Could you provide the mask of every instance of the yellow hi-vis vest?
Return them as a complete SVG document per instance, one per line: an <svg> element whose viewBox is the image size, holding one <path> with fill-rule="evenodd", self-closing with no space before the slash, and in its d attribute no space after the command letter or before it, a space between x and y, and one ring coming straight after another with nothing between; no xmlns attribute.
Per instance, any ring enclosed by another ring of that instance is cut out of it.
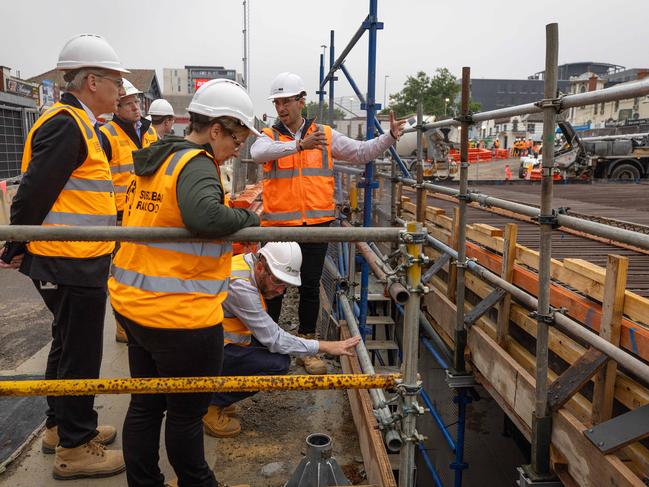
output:
<svg viewBox="0 0 649 487"><path fill-rule="evenodd" d="M329 126L312 124L303 136L310 134L319 127L326 137L326 143L321 150L305 150L265 163L263 167L263 190L262 194L263 210L261 221L261 226L299 226L305 224L311 225L330 221L335 218L333 159L331 153L332 130ZM286 142L294 140L292 137L282 134L271 128L264 128L263 132L275 140Z"/></svg>
<svg viewBox="0 0 649 487"><path fill-rule="evenodd" d="M116 206L118 211L123 211L125 206L127 190L134 176L133 157L132 152L140 150L128 134L115 122L111 121L100 128L100 129L111 145L112 158L109 162L112 177L115 190ZM142 148L147 147L158 140L154 127L150 127L142 136Z"/></svg>
<svg viewBox="0 0 649 487"><path fill-rule="evenodd" d="M116 224L116 211L114 191L108 163L100 142L88 116L84 110L58 102L38 118L27 137L23 153L21 171L26 173L32 158L32 143L35 132L50 119L64 112L70 115L77 124L87 147L87 156L81 165L74 170L42 223L43 226L108 226ZM92 242L34 241L27 244L28 251L33 254L47 257L92 258L110 254L114 248L114 242ZM59 143L64 144L62 139Z"/></svg>
<svg viewBox="0 0 649 487"><path fill-rule="evenodd" d="M111 303L115 311L143 326L170 329L198 329L220 324L223 319L222 302L226 299L232 255L230 242L123 242L114 258L111 276L108 282ZM199 155L211 156L203 149L182 149L170 155L153 175L135 177L133 197L125 211L125 226L142 227L166 227L185 228L178 205L176 193L178 176L189 161Z"/></svg>
<svg viewBox="0 0 649 487"><path fill-rule="evenodd" d="M231 313L224 311L223 328L224 344L233 344L241 346L249 346L251 342L252 333L243 321ZM244 254L240 254L232 257L232 262L230 280L240 279L251 281L253 269L248 264L244 258ZM266 304L260 292L259 296L263 309L266 310Z"/></svg>

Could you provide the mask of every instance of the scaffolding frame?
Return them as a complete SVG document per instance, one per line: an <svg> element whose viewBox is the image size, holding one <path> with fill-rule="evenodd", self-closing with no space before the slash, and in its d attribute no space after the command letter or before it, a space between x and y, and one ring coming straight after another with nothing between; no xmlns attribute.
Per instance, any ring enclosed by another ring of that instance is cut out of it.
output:
<svg viewBox="0 0 649 487"><path fill-rule="evenodd" d="M551 236L554 228L562 226L649 250L649 236L640 233L566 215L552 208L554 151L548 151L542 164L541 209L473 193L468 190L468 128L475 123L503 117L533 113L544 113L544 146L554 147L556 117L563 110L574 107L647 95L649 91L649 80L587 93L560 96L557 90L558 56L558 23L546 24L546 65L544 81L544 99L537 102L474 114L469 112L470 92L470 67L462 69L461 115L456 118L424 124L420 106L417 115L417 125L405 131L418 133L417 170L416 180L410 175L395 151L391 151L393 161L391 174L377 172L376 177L391 180L392 186L391 222L403 225L407 223L396 217L396 187L398 183L416 188L416 217L419 224L424 224L426 189L457 197L459 205L457 251L427 235L427 243L454 259L456 271L456 303L464 303L465 289L464 274L466 270L478 275L533 310L537 321L535 406L533 415L531 464L519 469L521 485L553 483L557 480L550 468L550 448L552 429L552 416L548 404L548 342L549 326L555 325L568 334L584 341L605 354L649 385L649 366L603 339L587 331L579 323L550 308ZM538 219L540 227L539 294L537 299L479 265L466 258L466 215L468 203L473 201L489 206L512 210ZM325 85L329 81L329 97L333 97L334 75L340 68L367 111L368 140L374 136L372 125L378 125L375 115L374 91L376 52L376 32L370 28L376 21L376 1L370 1L370 13L336 62L333 55L333 30L331 36L329 72L325 77L321 55L319 95L322 105ZM455 487L462 485L462 471L468 466L463 461L464 424L467 404L472 400L471 380L467 378L464 356L467 337L464 307L458 304L455 326L455 346L451 368L431 343L425 345L440 365L447 369L451 384L457 384L458 422L458 439L454 442L441 422L436 421L457 459L450 467L455 470ZM423 135L427 130L460 125L460 190L423 182ZM365 29L370 30L368 65L368 99L366 103L344 63L345 57L360 38ZM369 215L373 209L371 192L375 188L373 160L363 170L336 165L336 171L361 177L357 186L364 189L364 225L369 225ZM408 448L409 440L401 455L400 486L412 486L414 481L411 472L413 452ZM367 262L364 258L362 265L361 300L359 324L362 330L367 314ZM441 486L441 479L420 443L419 450L435 484ZM404 365L406 369L417 360L417 347L404 352ZM407 319L404 323L404 333L411 333L409 327L419 327ZM430 403L422 393L422 398L436 418ZM427 328L422 324L423 329L436 335L432 327ZM397 175L396 167L401 169L401 175Z"/></svg>

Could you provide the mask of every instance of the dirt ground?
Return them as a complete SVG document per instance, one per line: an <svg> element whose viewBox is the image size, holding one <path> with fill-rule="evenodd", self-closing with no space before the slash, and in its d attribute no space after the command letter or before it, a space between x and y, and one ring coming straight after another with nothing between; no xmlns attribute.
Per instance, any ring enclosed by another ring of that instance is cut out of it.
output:
<svg viewBox="0 0 649 487"><path fill-rule="evenodd" d="M217 447L221 456L213 468L218 479L231 483L245 482L256 487L281 487L287 481L306 452L305 438L311 433L325 433L332 437L333 445L333 455L342 468L349 480L356 484L365 481L362 459L348 400L345 391L307 391L303 392L272 392L260 393L237 404L243 432L236 438L220 439ZM288 331L296 331L298 323L297 313L298 295L296 288L290 288L284 299L280 325ZM262 472L262 467L272 463L279 463L273 475L265 476ZM342 373L336 360L327 360L330 373ZM305 374L304 369L293 362L289 374Z"/></svg>

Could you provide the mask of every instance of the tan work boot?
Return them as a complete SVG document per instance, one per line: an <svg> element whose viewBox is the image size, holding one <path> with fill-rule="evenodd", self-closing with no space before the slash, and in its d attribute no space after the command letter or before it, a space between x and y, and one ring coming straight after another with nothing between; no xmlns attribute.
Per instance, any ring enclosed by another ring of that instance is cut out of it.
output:
<svg viewBox="0 0 649 487"><path fill-rule="evenodd" d="M105 446L96 441L92 440L87 443L74 448L65 448L58 446L55 454L53 472L53 478L60 480L67 480L83 478L94 478L114 476L126 470L123 454L121 450L106 450Z"/></svg>
<svg viewBox="0 0 649 487"><path fill-rule="evenodd" d="M116 333L115 338L116 342L123 343L128 343L128 338L126 333L123 327L116 321L115 323L116 325Z"/></svg>
<svg viewBox="0 0 649 487"><path fill-rule="evenodd" d="M316 356L312 356L296 357L296 364L303 366L308 374L313 375L324 375L328 373L326 364L319 356L315 355Z"/></svg>
<svg viewBox="0 0 649 487"><path fill-rule="evenodd" d="M237 436L241 430L241 425L239 420L233 417L227 415L224 409L217 406L209 406L207 414L203 418L203 423L207 434L214 437L224 438Z"/></svg>
<svg viewBox="0 0 649 487"><path fill-rule="evenodd" d="M59 444L58 427L55 426L51 428L46 428L43 436L41 449L44 454L54 454L56 448ZM98 435L93 440L105 445L109 445L115 441L117 434L115 427L108 425L100 425L97 427Z"/></svg>
<svg viewBox="0 0 649 487"><path fill-rule="evenodd" d="M223 408L223 413L230 417L239 417L239 413L236 404L232 404Z"/></svg>
<svg viewBox="0 0 649 487"><path fill-rule="evenodd" d="M217 487L250 487L250 485L248 484L241 484L233 485L224 483L217 481ZM178 487L178 479L174 479L169 481L165 482L165 487Z"/></svg>

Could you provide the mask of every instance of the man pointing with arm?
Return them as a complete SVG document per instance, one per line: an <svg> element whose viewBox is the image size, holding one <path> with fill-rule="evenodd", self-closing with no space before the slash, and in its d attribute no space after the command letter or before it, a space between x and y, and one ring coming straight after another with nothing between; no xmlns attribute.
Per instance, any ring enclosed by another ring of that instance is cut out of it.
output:
<svg viewBox="0 0 649 487"><path fill-rule="evenodd" d="M335 217L333 162L335 158L353 164L364 164L379 156L395 143L401 133L404 121L398 121L390 113L390 132L369 141L359 141L348 138L326 125L316 124L315 120L302 118L306 92L303 80L296 74L286 72L278 75L272 83L269 97L275 106L278 117L277 123L270 128L265 128L262 134L251 147L251 156L258 163L263 163L263 200L262 226L329 226ZM303 259L299 309L299 333L308 337L314 336L319 307L319 285L328 243L300 243ZM326 373L326 366L315 356L304 358L305 369L310 373ZM277 322L281 311L282 299L281 294L277 299L268 300L268 313Z"/></svg>

